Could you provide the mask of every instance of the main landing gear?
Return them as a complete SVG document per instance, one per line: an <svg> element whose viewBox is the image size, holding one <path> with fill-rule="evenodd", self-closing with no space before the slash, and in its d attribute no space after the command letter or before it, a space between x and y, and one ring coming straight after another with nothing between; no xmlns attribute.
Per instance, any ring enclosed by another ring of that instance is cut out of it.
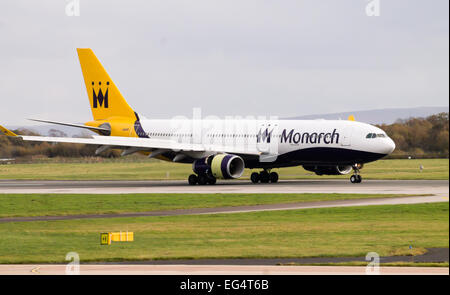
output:
<svg viewBox="0 0 450 295"><path fill-rule="evenodd" d="M362 166L361 164L356 164L352 166L354 174L350 177L350 182L353 183L360 183L362 182L362 178L359 171Z"/></svg>
<svg viewBox="0 0 450 295"><path fill-rule="evenodd" d="M188 178L188 183L191 185L197 185L195 184L204 185L208 184L212 185L216 183L216 178L212 176L205 174L195 175L197 174L191 174Z"/></svg>
<svg viewBox="0 0 450 295"><path fill-rule="evenodd" d="M252 173L250 177L252 183L259 183L257 182L266 183L270 183L268 182L274 183L278 182L279 177L277 172L270 172L270 170L266 170L266 169L259 173L255 172Z"/></svg>

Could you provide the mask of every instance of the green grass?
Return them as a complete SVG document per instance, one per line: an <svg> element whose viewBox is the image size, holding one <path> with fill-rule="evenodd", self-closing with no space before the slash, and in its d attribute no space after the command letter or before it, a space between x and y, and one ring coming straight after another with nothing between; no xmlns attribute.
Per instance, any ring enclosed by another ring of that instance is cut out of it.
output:
<svg viewBox="0 0 450 295"><path fill-rule="evenodd" d="M81 262L96 261L113 261L155 259L237 258L349 256L363 256L372 250L382 256L412 254L409 245L413 245L413 254L423 253L425 248L449 246L449 203L431 203L429 204L395 205L297 210L226 214L159 217L96 219L10 223L0 224L0 263L64 263L66 253L73 251L79 253ZM108 246L99 245L101 232L122 231L131 231L135 232L135 241L127 243L114 243Z"/></svg>
<svg viewBox="0 0 450 295"><path fill-rule="evenodd" d="M0 217L35 216L71 215L80 214L102 214L135 212L199 208L209 208L233 206L261 205L270 204L338 200L400 197L409 195L383 194L323 194L306 193L302 194L180 194L58 194L0 194Z"/></svg>
<svg viewBox="0 0 450 295"><path fill-rule="evenodd" d="M54 180L136 180L187 179L188 175L192 173L191 165L137 158L121 159L95 161L88 159L84 160L73 159L77 162L63 162L59 159L47 161L43 163L0 165L0 179ZM363 177L369 179L449 179L449 159L423 159L413 160L382 160L366 164L362 171ZM300 166L273 170L279 172L281 179L343 178L348 179L349 175L339 176L317 176L313 173L305 170ZM246 169L243 178L247 179L252 171ZM419 168L421 164L424 168L421 172Z"/></svg>

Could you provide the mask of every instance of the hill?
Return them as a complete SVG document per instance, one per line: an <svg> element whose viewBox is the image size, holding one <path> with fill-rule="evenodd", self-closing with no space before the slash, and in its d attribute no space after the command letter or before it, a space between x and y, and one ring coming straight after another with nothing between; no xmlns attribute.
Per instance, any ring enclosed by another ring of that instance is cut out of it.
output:
<svg viewBox="0 0 450 295"><path fill-rule="evenodd" d="M325 119L330 120L347 119L349 115L353 115L357 121L373 124L392 124L401 119L406 119L414 117L417 118L424 118L438 113L449 112L449 106L445 107L428 107L406 108L401 108L379 109L359 111L349 112L335 113L323 114L309 115L287 118L285 119L291 119L295 120L298 119L302 120Z"/></svg>

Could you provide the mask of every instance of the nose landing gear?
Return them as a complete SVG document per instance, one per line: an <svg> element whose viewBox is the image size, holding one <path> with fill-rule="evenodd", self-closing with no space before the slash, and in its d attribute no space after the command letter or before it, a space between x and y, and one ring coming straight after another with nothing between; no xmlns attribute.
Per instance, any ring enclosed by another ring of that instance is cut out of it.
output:
<svg viewBox="0 0 450 295"><path fill-rule="evenodd" d="M277 172L270 172L270 170L265 169L259 173L255 172L252 173L250 177L252 183L260 183L258 182L265 183L270 183L268 182L274 183L278 182L279 177Z"/></svg>
<svg viewBox="0 0 450 295"><path fill-rule="evenodd" d="M351 183L360 183L362 182L362 178L361 175L357 174L359 175L356 174L354 176L353 174L350 178Z"/></svg>
<svg viewBox="0 0 450 295"><path fill-rule="evenodd" d="M360 183L362 182L362 178L360 174L360 170L362 167L362 165L360 164L354 164L352 166L354 173L350 178L350 182L353 183Z"/></svg>

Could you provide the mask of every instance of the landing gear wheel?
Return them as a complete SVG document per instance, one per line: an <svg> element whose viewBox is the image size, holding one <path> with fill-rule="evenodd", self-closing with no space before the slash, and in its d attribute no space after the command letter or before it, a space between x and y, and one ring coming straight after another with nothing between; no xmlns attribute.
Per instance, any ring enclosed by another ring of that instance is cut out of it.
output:
<svg viewBox="0 0 450 295"><path fill-rule="evenodd" d="M278 173L274 172L271 172L269 176L270 180L271 183L275 183L278 182L279 176L278 177Z"/></svg>
<svg viewBox="0 0 450 295"><path fill-rule="evenodd" d="M350 178L351 183L361 183L362 181L362 177L359 175L352 175Z"/></svg>
<svg viewBox="0 0 450 295"><path fill-rule="evenodd" d="M263 171L259 173L259 176L261 183L268 183L270 180L270 176L268 172L267 171Z"/></svg>
<svg viewBox="0 0 450 295"><path fill-rule="evenodd" d="M211 185L217 184L216 183L217 179L214 177L208 177L207 183Z"/></svg>
<svg viewBox="0 0 450 295"><path fill-rule="evenodd" d="M193 174L192 174L188 177L188 181L189 185L193 185L197 184L198 180L198 179L197 175Z"/></svg>
<svg viewBox="0 0 450 295"><path fill-rule="evenodd" d="M253 172L250 177L250 178L253 184L254 182L255 184L259 182L260 178L259 173L255 172Z"/></svg>
<svg viewBox="0 0 450 295"><path fill-rule="evenodd" d="M360 183L362 182L362 178L360 174L359 175L359 171L363 166L363 164L358 164L359 163L352 165L352 166L354 173L350 178L351 183Z"/></svg>
<svg viewBox="0 0 450 295"><path fill-rule="evenodd" d="M199 175L198 178L198 184L200 185L204 185L208 183L208 179L206 175Z"/></svg>

